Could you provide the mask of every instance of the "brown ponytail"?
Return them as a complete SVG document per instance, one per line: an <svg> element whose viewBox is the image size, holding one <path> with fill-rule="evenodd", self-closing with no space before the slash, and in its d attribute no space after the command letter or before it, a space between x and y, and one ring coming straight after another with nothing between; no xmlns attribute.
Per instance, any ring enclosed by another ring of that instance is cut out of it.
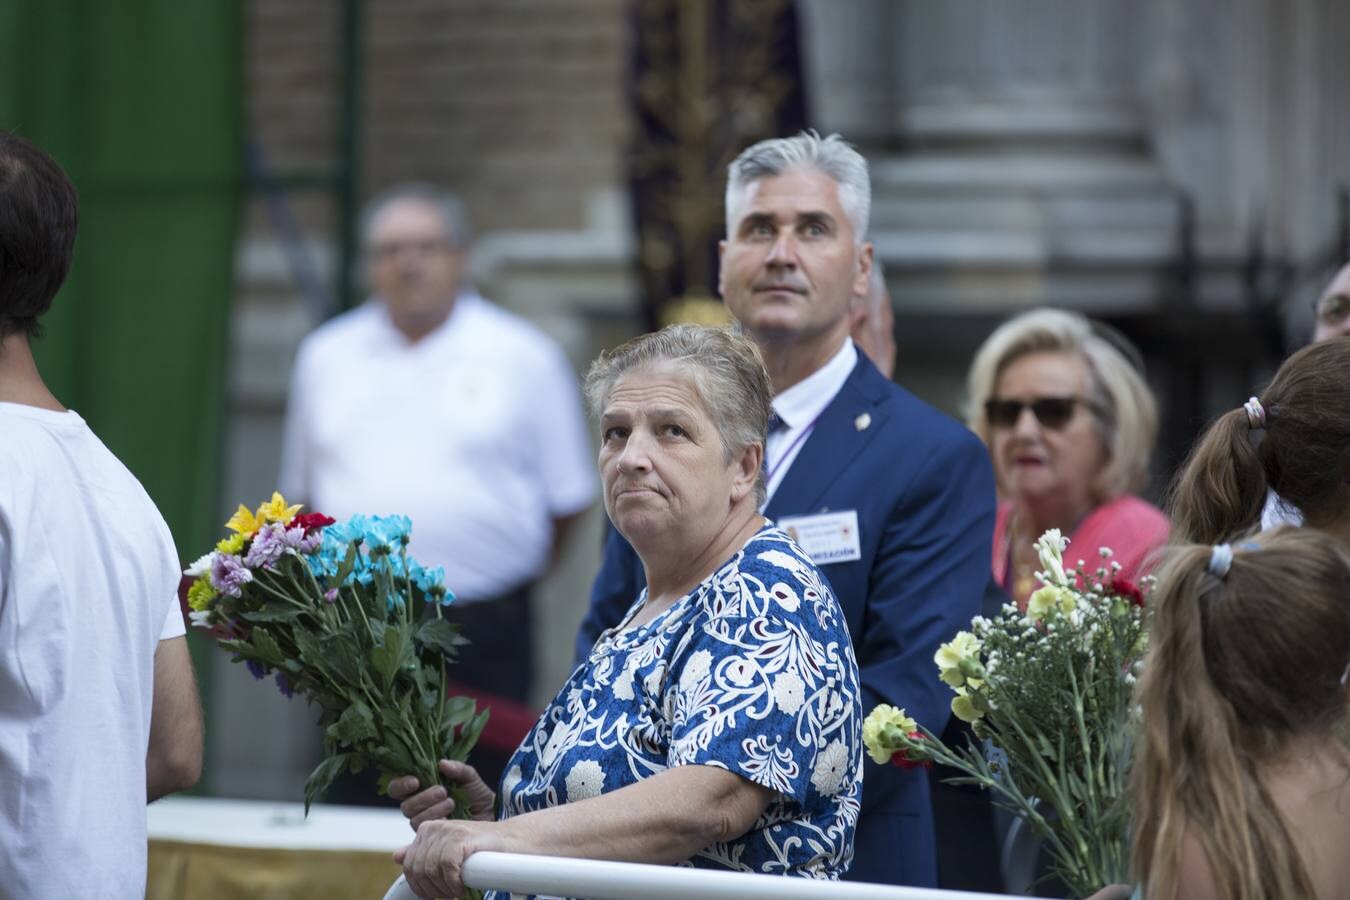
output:
<svg viewBox="0 0 1350 900"><path fill-rule="evenodd" d="M1329 736L1345 724L1346 706L1340 678L1350 654L1350 566L1331 537L1310 529L1283 529L1235 549L1230 569L1222 577L1211 571L1211 546L1174 547L1162 569L1150 604L1153 610L1150 647L1136 694L1142 712L1131 787L1134 802L1133 869L1149 900L1172 900L1179 896L1179 850L1188 838L1204 849L1220 896L1243 900L1315 896L1289 826L1260 776L1296 737Z"/></svg>
<svg viewBox="0 0 1350 900"><path fill-rule="evenodd" d="M1209 544L1237 538L1257 530L1268 489L1299 510L1310 525L1322 525L1342 515L1347 495L1343 487L1350 450L1350 337L1341 337L1304 348L1287 359L1259 400L1266 414L1265 427L1253 428L1245 411L1240 406L1218 417L1197 443L1173 485L1169 502L1173 541Z"/></svg>

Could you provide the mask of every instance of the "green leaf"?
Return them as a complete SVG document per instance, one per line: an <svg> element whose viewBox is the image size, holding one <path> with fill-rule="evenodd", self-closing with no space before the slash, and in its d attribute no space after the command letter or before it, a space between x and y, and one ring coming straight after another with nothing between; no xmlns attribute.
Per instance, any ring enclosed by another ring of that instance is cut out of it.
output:
<svg viewBox="0 0 1350 900"><path fill-rule="evenodd" d="M303 664L316 672L326 676L329 671L327 650L320 638L311 632L304 629L296 629L291 633L299 652L300 659Z"/></svg>
<svg viewBox="0 0 1350 900"><path fill-rule="evenodd" d="M334 674L346 683L354 687L361 685L363 672L357 653L357 646L351 638L335 635L321 642L327 651L326 658Z"/></svg>
<svg viewBox="0 0 1350 900"><path fill-rule="evenodd" d="M303 608L275 599L271 599L258 609L240 613L240 618L251 623L274 622L288 622L294 620L306 612Z"/></svg>
<svg viewBox="0 0 1350 900"><path fill-rule="evenodd" d="M392 735L387 735L385 744L374 747L370 752L371 757L383 771L396 777L409 774L415 774L419 773L419 768L414 761L411 753L400 739Z"/></svg>
<svg viewBox="0 0 1350 900"><path fill-rule="evenodd" d="M358 701L347 708L338 720L327 729L327 735L332 739L349 746L354 746L359 742L376 737L376 728L373 714L366 704Z"/></svg>
<svg viewBox="0 0 1350 900"><path fill-rule="evenodd" d="M392 684L394 676L403 665L412 660L404 658L412 656L406 625L389 626L385 632L383 642L371 650L370 661L374 669L381 677L386 687Z"/></svg>
<svg viewBox="0 0 1350 900"><path fill-rule="evenodd" d="M326 758L316 767L306 780L304 791L305 814L307 817L311 803L321 799L326 793L335 777L349 761L350 754L337 754Z"/></svg>
<svg viewBox="0 0 1350 900"><path fill-rule="evenodd" d="M474 715L476 711L476 703L473 698L460 696L448 698L442 717L442 727L452 727L461 725L469 721Z"/></svg>
<svg viewBox="0 0 1350 900"><path fill-rule="evenodd" d="M485 709L480 712L465 726L461 730L458 738L447 754L447 758L459 761L464 761L478 740L489 716L489 710Z"/></svg>
<svg viewBox="0 0 1350 900"><path fill-rule="evenodd" d="M281 666L287 658L277 642L265 628L254 628L250 636L249 643L259 661L274 667Z"/></svg>
<svg viewBox="0 0 1350 900"><path fill-rule="evenodd" d="M443 619L433 618L426 621L422 624L417 633L417 640L422 644L437 650L445 656L447 660L454 661L459 653L457 648L463 641L459 637L460 626L451 623Z"/></svg>

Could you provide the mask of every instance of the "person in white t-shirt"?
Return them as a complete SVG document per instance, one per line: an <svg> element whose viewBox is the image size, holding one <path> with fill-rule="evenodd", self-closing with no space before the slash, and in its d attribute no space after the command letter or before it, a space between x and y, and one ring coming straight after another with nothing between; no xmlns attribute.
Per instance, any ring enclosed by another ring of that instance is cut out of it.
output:
<svg viewBox="0 0 1350 900"><path fill-rule="evenodd" d="M165 522L135 477L112 455L74 411L67 410L45 386L29 347L69 268L78 221L76 192L60 167L30 142L0 130L0 898L143 898L146 880L146 802L195 784L200 774L203 740L201 712L178 602L179 560Z"/></svg>
<svg viewBox="0 0 1350 900"><path fill-rule="evenodd" d="M356 513L408 515L413 524L409 553L424 566L445 568L445 584L458 597L448 612L467 638L451 677L465 686L523 703L528 700L533 672L529 588L547 571L576 521L592 504L597 492L594 458L574 369L557 343L531 323L486 301L465 283L470 237L463 207L453 195L431 185L402 184L373 199L363 219L363 241L373 295L364 305L331 319L305 338L297 352L286 419L280 486L285 495L340 519ZM486 734L473 761L493 775L521 737L516 735L490 760L491 736ZM362 796L341 794L345 802L364 802Z"/></svg>

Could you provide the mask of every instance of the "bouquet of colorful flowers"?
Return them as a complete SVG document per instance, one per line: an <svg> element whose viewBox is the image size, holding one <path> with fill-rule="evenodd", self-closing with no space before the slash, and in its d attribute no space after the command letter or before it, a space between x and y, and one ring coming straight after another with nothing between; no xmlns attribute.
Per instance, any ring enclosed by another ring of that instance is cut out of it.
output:
<svg viewBox="0 0 1350 900"><path fill-rule="evenodd" d="M941 679L953 689L952 713L969 724L985 746L948 747L899 709L881 703L868 714L862 735L873 760L909 767L937 762L965 773L951 782L977 784L993 792L994 802L1024 820L1047 845L1053 872L1082 897L1108 884L1127 882L1129 815L1127 789L1135 711L1132 695L1148 639L1144 590L1121 577L1108 548L1100 549L1101 566L1091 573L1084 561L1066 570L1062 555L1069 542L1052 529L1037 542L1042 587L1031 595L1024 612L1009 603L995 619L975 618L970 631L960 633L934 656Z"/></svg>
<svg viewBox="0 0 1350 900"><path fill-rule="evenodd" d="M442 611L455 597L443 586L443 569L425 569L406 555L412 523L405 517L356 516L342 524L320 513L304 514L276 493L254 513L242 505L225 526L233 532L185 572L197 578L187 593L193 624L213 631L227 649L259 679L274 671L277 686L288 697L297 692L320 708L326 755L304 785L306 812L344 768L356 773L371 764L382 770L381 790L390 777L413 773L424 786L439 783L438 758L465 759L487 721L488 711L477 712L473 699L447 696L447 667L464 641ZM457 811L468 814L468 802L459 802Z"/></svg>

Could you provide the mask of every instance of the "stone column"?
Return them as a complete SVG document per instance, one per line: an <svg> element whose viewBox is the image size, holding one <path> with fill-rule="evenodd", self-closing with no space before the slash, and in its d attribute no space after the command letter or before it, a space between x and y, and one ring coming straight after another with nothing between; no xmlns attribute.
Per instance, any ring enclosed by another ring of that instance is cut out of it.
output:
<svg viewBox="0 0 1350 900"><path fill-rule="evenodd" d="M1134 138L1139 130L1134 92L1139 5L1109 0L906 0L898 4L895 20L897 127L900 138L915 142L962 140L1065 139L1096 141Z"/></svg>
<svg viewBox="0 0 1350 900"><path fill-rule="evenodd" d="M797 0L808 113L811 124L823 133L838 132L851 141L861 145L893 138L896 103L894 24L900 7L891 0Z"/></svg>

